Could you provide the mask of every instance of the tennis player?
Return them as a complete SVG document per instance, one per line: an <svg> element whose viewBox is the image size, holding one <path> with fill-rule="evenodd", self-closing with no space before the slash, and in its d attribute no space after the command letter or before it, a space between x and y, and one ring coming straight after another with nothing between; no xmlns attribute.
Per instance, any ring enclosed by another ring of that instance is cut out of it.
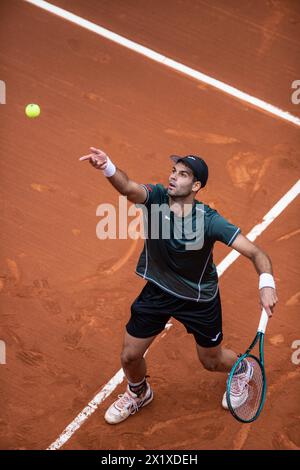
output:
<svg viewBox="0 0 300 470"><path fill-rule="evenodd" d="M163 237L161 232L154 238L149 230L135 272L147 281L139 296L135 299L131 307L131 316L126 326L121 362L128 384L125 392L106 410L105 419L110 424L120 423L152 401L153 391L147 380L144 354L159 333L163 331L167 322L173 317L183 324L188 332L194 336L198 357L204 368L210 371L229 372L237 359L236 353L221 346L223 337L222 328L222 312L216 267L213 261L213 251L214 243L219 241L233 248L252 261L259 276L259 297L261 305L271 317L278 300L273 276L271 260L267 254L241 234L241 229L230 223L215 210L195 199L196 194L206 185L208 178L208 167L204 160L196 155L178 156L171 156L172 167L167 188L160 184L139 184L133 181L121 170L116 167L104 151L91 147L89 154L80 158L81 161L88 160L94 168L102 171L104 175L119 193L126 196L130 201L147 209L147 220L149 228L153 218L152 208L163 206L169 208L169 212L162 212L163 223L170 226L170 237ZM234 407L240 407L248 398L248 385L253 373L251 363L244 359L236 373L231 395L231 402ZM198 220L202 221L200 236L193 240L185 232L185 220L190 220L192 228L196 226ZM174 236L177 224L184 226L181 239ZM223 408L228 408L225 391L222 402ZM197 243L196 248L191 247L192 242Z"/></svg>

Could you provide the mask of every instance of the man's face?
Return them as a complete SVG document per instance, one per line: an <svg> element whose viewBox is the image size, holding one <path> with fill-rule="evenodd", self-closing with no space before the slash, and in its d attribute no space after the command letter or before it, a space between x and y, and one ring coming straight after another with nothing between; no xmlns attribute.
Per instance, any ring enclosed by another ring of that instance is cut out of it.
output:
<svg viewBox="0 0 300 470"><path fill-rule="evenodd" d="M191 194L193 186L198 183L194 183L194 176L192 170L182 162L177 162L173 167L169 179L168 194L172 197L185 197Z"/></svg>

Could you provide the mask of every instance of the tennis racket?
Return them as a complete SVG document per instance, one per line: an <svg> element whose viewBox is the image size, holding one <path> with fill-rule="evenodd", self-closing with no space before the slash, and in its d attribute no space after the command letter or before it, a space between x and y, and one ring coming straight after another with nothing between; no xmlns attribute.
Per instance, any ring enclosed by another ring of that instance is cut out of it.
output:
<svg viewBox="0 0 300 470"><path fill-rule="evenodd" d="M264 337L266 328L268 321L268 315L263 307L256 336L250 346L245 353L241 355L231 370L227 383L226 397L229 410L238 421L245 423L250 423L257 419L263 408L266 396L266 377L264 365ZM259 341L259 358L252 353L253 348Z"/></svg>

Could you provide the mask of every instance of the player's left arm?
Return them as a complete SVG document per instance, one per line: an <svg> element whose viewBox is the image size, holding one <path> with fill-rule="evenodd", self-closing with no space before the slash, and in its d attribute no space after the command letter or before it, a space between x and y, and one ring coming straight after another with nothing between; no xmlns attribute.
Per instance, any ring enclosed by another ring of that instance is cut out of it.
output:
<svg viewBox="0 0 300 470"><path fill-rule="evenodd" d="M272 263L270 257L256 245L240 233L231 245L231 247L252 261L256 270L260 277L260 302L262 307L264 307L269 316L272 316L273 310L278 300L274 280L272 282L273 274Z"/></svg>

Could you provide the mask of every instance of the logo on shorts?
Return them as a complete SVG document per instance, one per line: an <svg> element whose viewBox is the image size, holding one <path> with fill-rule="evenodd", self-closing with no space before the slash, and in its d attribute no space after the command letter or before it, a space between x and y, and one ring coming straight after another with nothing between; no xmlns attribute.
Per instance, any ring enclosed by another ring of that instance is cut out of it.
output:
<svg viewBox="0 0 300 470"><path fill-rule="evenodd" d="M215 338L211 338L211 341L216 342L221 333L220 331L216 336Z"/></svg>

